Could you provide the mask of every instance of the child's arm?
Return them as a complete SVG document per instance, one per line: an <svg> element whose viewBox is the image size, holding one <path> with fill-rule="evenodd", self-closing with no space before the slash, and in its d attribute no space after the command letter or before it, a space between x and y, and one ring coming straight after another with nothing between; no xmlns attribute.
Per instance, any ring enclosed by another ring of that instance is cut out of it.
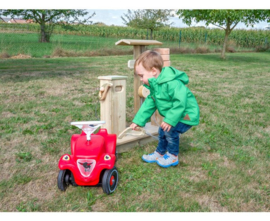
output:
<svg viewBox="0 0 270 221"><path fill-rule="evenodd" d="M156 106L155 102L151 95L148 95L148 96L145 100L137 113L134 118L132 122L138 126L143 127L144 127L147 121L148 121L155 111L157 109Z"/></svg>

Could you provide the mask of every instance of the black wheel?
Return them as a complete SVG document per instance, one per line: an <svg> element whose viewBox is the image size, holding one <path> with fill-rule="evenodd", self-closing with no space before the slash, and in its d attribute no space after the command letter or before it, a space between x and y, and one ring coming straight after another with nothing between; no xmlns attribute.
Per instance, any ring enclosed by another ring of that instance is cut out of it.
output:
<svg viewBox="0 0 270 221"><path fill-rule="evenodd" d="M75 181L73 173L71 172L70 182L72 186L78 186Z"/></svg>
<svg viewBox="0 0 270 221"><path fill-rule="evenodd" d="M103 175L102 180L102 184L103 192L107 194L110 194L114 192L117 186L119 178L118 173L118 171L115 166L114 168L110 170L106 170Z"/></svg>
<svg viewBox="0 0 270 221"><path fill-rule="evenodd" d="M61 191L65 191L69 185L70 178L71 172L68 170L60 170L59 172L57 182L58 180L58 187Z"/></svg>

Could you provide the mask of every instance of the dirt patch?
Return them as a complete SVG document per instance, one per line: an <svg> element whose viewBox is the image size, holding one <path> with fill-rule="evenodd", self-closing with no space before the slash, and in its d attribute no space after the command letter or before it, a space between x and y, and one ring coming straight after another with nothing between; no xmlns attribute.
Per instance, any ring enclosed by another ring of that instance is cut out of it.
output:
<svg viewBox="0 0 270 221"><path fill-rule="evenodd" d="M269 133L270 135L270 126L269 126L264 129L267 133Z"/></svg>
<svg viewBox="0 0 270 221"><path fill-rule="evenodd" d="M21 54L14 56L10 57L10 59L27 59L31 58L31 56L23 54Z"/></svg>
<svg viewBox="0 0 270 221"><path fill-rule="evenodd" d="M6 118L8 118L16 116L16 115L8 111L5 111L1 113L1 117Z"/></svg>
<svg viewBox="0 0 270 221"><path fill-rule="evenodd" d="M201 170L203 169L197 168L192 168L193 170L190 175L189 180L192 182L200 182L204 180L207 180L208 178L205 172L206 171Z"/></svg>
<svg viewBox="0 0 270 221"><path fill-rule="evenodd" d="M199 204L203 207L209 208L211 212L228 212L227 208L224 207L220 205L220 203L216 200L210 196L206 195L202 195L204 196L197 196L195 197Z"/></svg>
<svg viewBox="0 0 270 221"><path fill-rule="evenodd" d="M16 185L13 190L15 191L9 192L8 192L6 196L1 203L2 203L1 210L4 211L8 211L13 212L17 211L17 207L20 203L25 204L30 201L34 199L38 201L40 205L41 204L45 203L44 202L53 200L57 195L57 190L55 187L55 179L51 179L55 176L54 172L51 172L45 175L41 181L41 179L33 180L26 184L22 185Z"/></svg>
<svg viewBox="0 0 270 221"><path fill-rule="evenodd" d="M93 212L110 212L110 210L108 206L111 203L115 205L121 204L121 198L119 193L115 192L114 194L110 196L110 200L108 197L103 197L99 199L92 205L91 206ZM104 194L102 188L98 188L98 195L102 195Z"/></svg>

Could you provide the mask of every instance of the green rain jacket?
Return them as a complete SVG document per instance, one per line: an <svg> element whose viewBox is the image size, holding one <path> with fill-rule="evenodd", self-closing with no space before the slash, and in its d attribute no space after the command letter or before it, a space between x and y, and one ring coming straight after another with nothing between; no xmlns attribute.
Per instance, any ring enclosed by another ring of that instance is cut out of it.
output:
<svg viewBox="0 0 270 221"><path fill-rule="evenodd" d="M199 107L195 98L191 91L185 86L189 83L189 79L186 73L180 71L172 67L164 67L160 74L157 78L148 78L149 85L143 85L150 90L150 93L145 100L133 120L133 124L134 123L142 127L143 128L157 108L159 113L159 114L164 117L163 121L175 127L179 121L185 124L194 126L199 124Z"/></svg>

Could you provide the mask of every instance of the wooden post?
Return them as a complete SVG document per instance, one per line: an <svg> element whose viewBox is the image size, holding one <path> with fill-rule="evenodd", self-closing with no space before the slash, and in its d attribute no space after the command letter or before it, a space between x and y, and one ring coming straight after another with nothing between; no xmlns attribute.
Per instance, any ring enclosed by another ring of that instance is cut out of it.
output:
<svg viewBox="0 0 270 221"><path fill-rule="evenodd" d="M106 122L102 127L107 129L108 133L113 133L119 135L126 127L126 82L127 76L101 76L97 78L100 80L100 88L109 88L108 91L102 93L107 93L105 99L100 101L100 120Z"/></svg>
<svg viewBox="0 0 270 221"><path fill-rule="evenodd" d="M166 67L171 65L170 58L170 49L168 48L155 48L157 49L152 49L157 52L161 55L161 56L163 60L163 67ZM158 111L154 111L156 112L151 116L151 125L160 126L163 121L163 117L160 115Z"/></svg>
<svg viewBox="0 0 270 221"><path fill-rule="evenodd" d="M134 75L134 110L136 114L138 111L141 105L141 104L140 100L143 99L142 96L141 97L138 92L138 88L141 86L138 76ZM170 66L171 65L170 56L170 49L168 48L155 48L154 51L158 52L161 56L163 60L163 66L166 67ZM151 125L156 126L160 126L163 120L163 118L157 111L152 115L151 120ZM137 57L136 57L138 53L143 52L139 50L141 49L140 48L137 48L133 50L136 51L136 56L134 52L134 60L129 60L128 62L128 66L130 69L134 69L134 63ZM138 99L138 94L139 96L139 98Z"/></svg>
<svg viewBox="0 0 270 221"><path fill-rule="evenodd" d="M140 108L141 104L141 99L139 95L138 94L138 88L139 88L141 84L139 76L134 73L134 86L133 84L134 92L134 114L136 114ZM139 55L145 51L145 46L138 46L136 45L134 46L133 55L135 61L139 56Z"/></svg>
<svg viewBox="0 0 270 221"><path fill-rule="evenodd" d="M122 45L129 46L133 46L133 57L135 61L139 56L140 54L146 50L146 46L151 45L162 45L162 43L158 41L154 40L145 40L127 39L122 39L115 43L115 45ZM134 114L136 114L139 109L141 105L141 99L138 94L138 90L141 84L140 80L138 76L134 75Z"/></svg>
<svg viewBox="0 0 270 221"><path fill-rule="evenodd" d="M129 68L134 70L134 63L140 54L146 50L146 46L151 45L162 45L162 43L154 40L146 40L126 39L122 39L115 43L115 45L118 45L133 46L133 60L128 61L128 66ZM146 143L151 142L155 140L156 139L148 135L142 135L138 137L130 136L132 135L127 135L121 139L117 139L117 151L118 153L125 152L129 150L133 147L140 145L144 145ZM138 93L138 90L141 84L138 76L134 75L134 113L136 114L139 109L141 105L141 98ZM144 127L146 131L154 136L157 136L158 132L158 127L157 127L149 122Z"/></svg>

